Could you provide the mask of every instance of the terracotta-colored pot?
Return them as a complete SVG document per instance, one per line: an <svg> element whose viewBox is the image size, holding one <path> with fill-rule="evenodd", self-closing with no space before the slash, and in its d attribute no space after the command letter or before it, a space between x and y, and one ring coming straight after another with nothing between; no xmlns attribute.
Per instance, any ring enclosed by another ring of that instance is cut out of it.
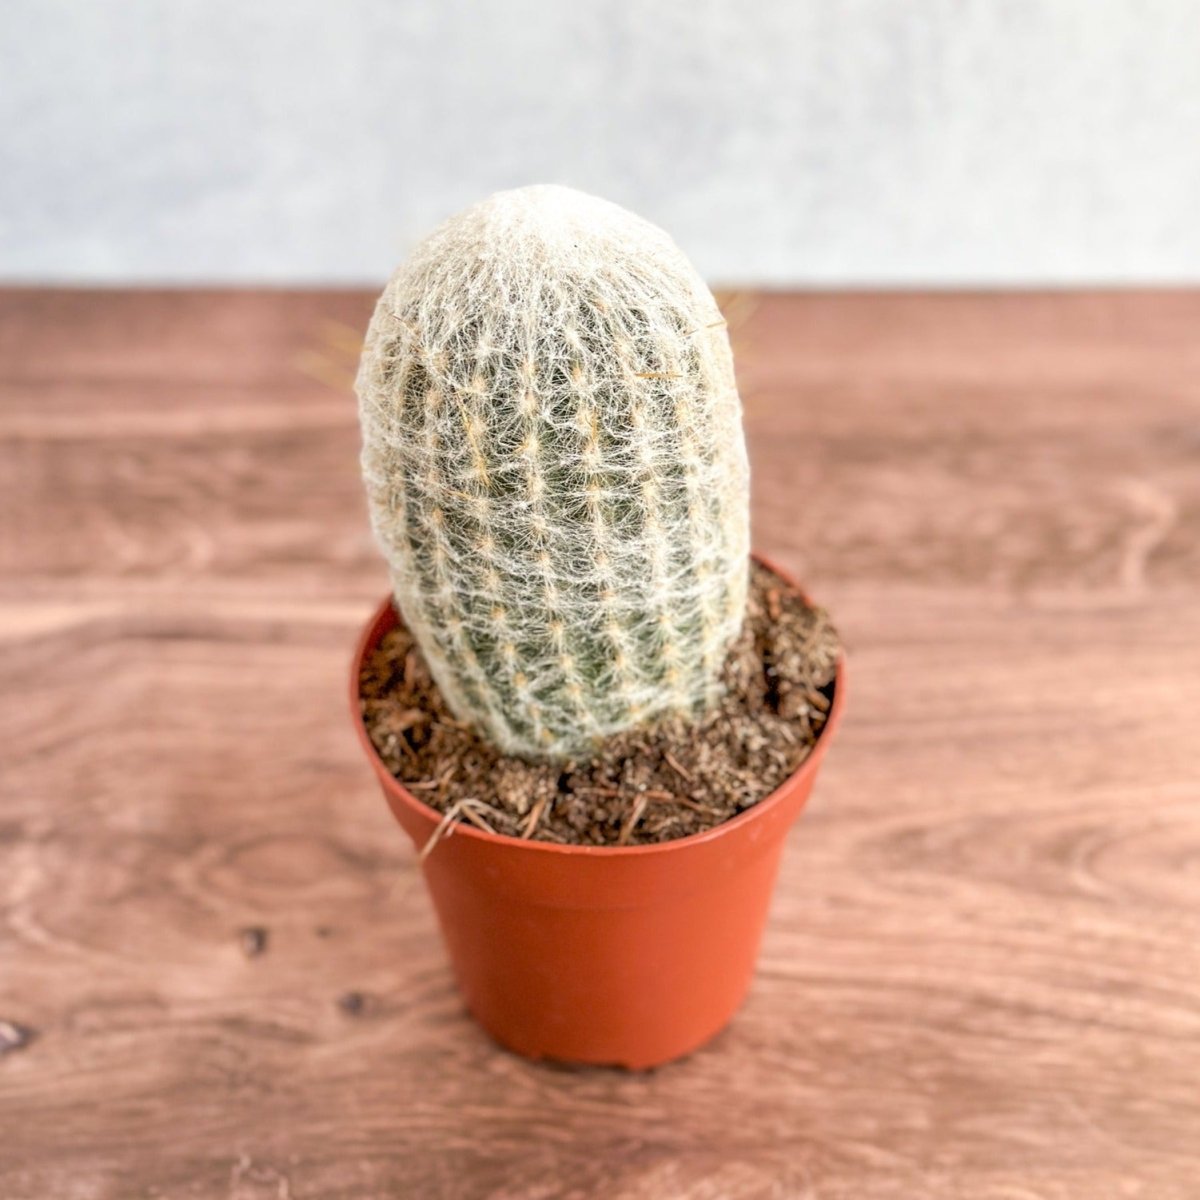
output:
<svg viewBox="0 0 1200 1200"><path fill-rule="evenodd" d="M709 831L659 844L622 847L569 846L489 834L461 822L426 857L423 869L457 978L472 1013L500 1043L531 1058L643 1068L662 1064L700 1047L724 1027L739 1006L750 984L785 836L804 805L845 704L845 664L839 663L831 712L814 751L788 780L755 806ZM360 664L398 620L389 597L382 603L360 638L349 688L355 727L393 813L419 850L434 833L442 817L403 787L378 757L360 717Z"/></svg>

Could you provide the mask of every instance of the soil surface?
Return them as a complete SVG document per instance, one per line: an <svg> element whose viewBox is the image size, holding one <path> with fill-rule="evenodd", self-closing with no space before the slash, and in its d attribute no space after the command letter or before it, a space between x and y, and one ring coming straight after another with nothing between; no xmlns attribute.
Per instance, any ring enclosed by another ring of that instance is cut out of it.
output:
<svg viewBox="0 0 1200 1200"><path fill-rule="evenodd" d="M589 845L643 844L665 841L703 831L754 805L773 791L807 758L827 720L840 645L825 610L808 606L794 588L759 564L753 564L745 624L723 667L724 697L715 709L699 720L676 716L599 742L592 760L536 764L501 755L449 712L409 632L398 625L363 664L361 683L363 719L383 762L408 789L435 809L494 832L552 842Z"/></svg>

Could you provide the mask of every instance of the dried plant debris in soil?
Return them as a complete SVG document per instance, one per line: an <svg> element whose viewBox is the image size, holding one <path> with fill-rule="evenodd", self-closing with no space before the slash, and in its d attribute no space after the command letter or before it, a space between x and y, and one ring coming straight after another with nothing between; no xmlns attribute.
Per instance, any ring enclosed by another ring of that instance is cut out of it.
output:
<svg viewBox="0 0 1200 1200"><path fill-rule="evenodd" d="M665 841L703 831L754 805L778 787L808 756L827 719L839 649L838 637L824 610L812 608L780 578L756 563L753 568L745 624L723 667L723 702L699 723L679 716L605 740L588 762L532 763L502 755L449 713L410 634L401 626L390 632L364 664L361 679L363 719L383 762L412 792L435 809L499 833L551 842L591 845L640 844Z"/></svg>

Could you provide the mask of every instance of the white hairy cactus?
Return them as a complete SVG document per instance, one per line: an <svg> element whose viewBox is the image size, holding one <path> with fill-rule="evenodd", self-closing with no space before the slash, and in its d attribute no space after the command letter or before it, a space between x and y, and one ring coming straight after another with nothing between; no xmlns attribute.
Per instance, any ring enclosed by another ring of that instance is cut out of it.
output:
<svg viewBox="0 0 1200 1200"><path fill-rule="evenodd" d="M442 224L394 275L376 306L358 374L364 473L374 530L389 564L397 603L451 709L503 751L534 759L583 755L598 739L674 710L698 715L716 698L724 655L742 625L748 573L748 476L741 415L727 334L714 298L687 259L662 231L613 204L562 187L540 186L499 193Z"/></svg>

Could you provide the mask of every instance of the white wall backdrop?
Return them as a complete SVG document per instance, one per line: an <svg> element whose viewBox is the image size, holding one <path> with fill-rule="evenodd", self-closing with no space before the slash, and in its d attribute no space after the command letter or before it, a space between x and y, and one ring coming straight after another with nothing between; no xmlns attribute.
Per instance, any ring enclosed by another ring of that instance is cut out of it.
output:
<svg viewBox="0 0 1200 1200"><path fill-rule="evenodd" d="M490 190L539 180L569 183L624 203L668 228L714 282L788 284L1000 284L1200 280L1200 2L1187 0L502 0L4 0L0 7L0 278L27 281L158 281L377 282L430 224Z"/></svg>

